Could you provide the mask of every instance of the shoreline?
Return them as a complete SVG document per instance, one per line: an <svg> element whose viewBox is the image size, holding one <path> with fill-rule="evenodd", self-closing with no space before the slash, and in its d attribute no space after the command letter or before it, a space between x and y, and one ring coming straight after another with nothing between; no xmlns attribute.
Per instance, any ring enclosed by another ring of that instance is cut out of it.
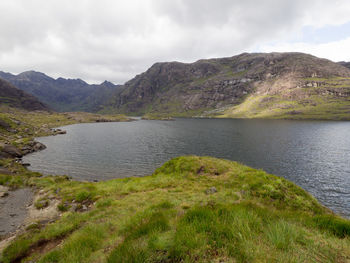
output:
<svg viewBox="0 0 350 263"><path fill-rule="evenodd" d="M328 205L320 200L322 196L315 194L319 199L317 199L318 201L331 210L336 214L344 218L350 219L350 214L346 211L348 210L344 210L338 209L337 211L335 207L331 208L333 203L329 201ZM115 179L120 179L119 177L104 179L99 179L99 177L93 177L90 179L79 178L75 178L71 176L67 172L68 177L72 180L73 180L77 182L104 182ZM74 124L64 125L67 126L77 124L83 124L81 123L72 123ZM53 174L51 175L58 176L62 176L62 174ZM304 185L303 189L308 192L309 192ZM149 175L152 171L148 172L150 173L148 173L144 175ZM47 176L47 174L43 174L43 176ZM252 120L250 119L243 119L246 120ZM277 121L274 118L273 121ZM141 177L139 176L135 176L136 177ZM197 119L201 119L203 118L199 118ZM232 118L228 118L226 119L230 119ZM59 126L57 127L61 127L63 126ZM129 177L125 177L126 178L130 178ZM131 177L135 177L133 176L129 176ZM234 161L234 160L235 159L231 160ZM124 177L120 177L123 178L125 178ZM187 119L189 118L184 118ZM198 118L193 118L196 119ZM261 120L263 119L258 119Z"/></svg>
<svg viewBox="0 0 350 263"><path fill-rule="evenodd" d="M60 213L58 209L59 200L52 198L50 204L42 209L35 208L35 202L39 199L42 194L36 187L30 186L25 186L5 187L0 184L0 206L1 216L0 221L4 229L0 229L0 254L7 245L20 234L26 232L26 228L35 223L39 220L39 224L45 224L59 217ZM20 140L27 142L23 145L18 147L14 146L9 140L7 143L0 143L0 160L9 160L10 164L19 164L23 169L28 170L29 163L23 163L22 158L26 155L46 149L46 146L36 140L37 137L21 137ZM36 130L45 129L43 135L38 137L48 136L66 135L66 131L60 128L64 126L83 123L102 123L107 122L136 121L136 119L131 118L127 118L123 120L98 117L97 119L85 121L79 120L69 123L59 123L50 127L46 124L44 124ZM15 176L17 172L13 172L6 167L0 166L0 174L6 174L10 176ZM40 173L41 178L46 176ZM64 115L70 114L68 113L61 113ZM53 114L48 112L47 114Z"/></svg>

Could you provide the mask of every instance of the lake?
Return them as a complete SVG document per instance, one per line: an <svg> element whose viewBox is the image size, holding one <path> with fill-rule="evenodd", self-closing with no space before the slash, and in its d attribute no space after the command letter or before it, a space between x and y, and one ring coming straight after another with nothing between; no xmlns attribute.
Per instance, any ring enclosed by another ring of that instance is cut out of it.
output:
<svg viewBox="0 0 350 263"><path fill-rule="evenodd" d="M45 174L67 174L78 180L103 180L133 176L144 176L150 174L166 161L176 156L187 155L213 156L237 161L255 168L260 168L270 173L281 176L294 182L308 191L324 204L336 212L350 218L350 122L304 121L270 120L203 119L176 119L176 121L151 121L141 120L132 122L79 124L63 127L67 131L67 135L62 135L38 138L37 140L45 144L48 148L43 151L24 156L24 162L29 162L32 170L41 172Z"/></svg>

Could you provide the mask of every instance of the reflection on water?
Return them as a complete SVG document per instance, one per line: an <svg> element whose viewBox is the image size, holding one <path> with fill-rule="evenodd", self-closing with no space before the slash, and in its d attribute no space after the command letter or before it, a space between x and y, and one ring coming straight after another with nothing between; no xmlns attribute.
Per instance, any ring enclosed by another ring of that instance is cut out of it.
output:
<svg viewBox="0 0 350 263"><path fill-rule="evenodd" d="M46 137L37 139L47 146L46 150L26 156L24 161L32 164L31 169L48 174L67 174L78 180L104 180L113 178L133 176L142 176L153 173L154 169L173 157L192 154L218 157L237 161L256 168L261 168L271 173L287 178L310 192L326 205L340 213L350 216L350 122L342 122L254 120L212 119L178 119L174 121L142 121L119 123L79 124L65 127L67 135Z"/></svg>

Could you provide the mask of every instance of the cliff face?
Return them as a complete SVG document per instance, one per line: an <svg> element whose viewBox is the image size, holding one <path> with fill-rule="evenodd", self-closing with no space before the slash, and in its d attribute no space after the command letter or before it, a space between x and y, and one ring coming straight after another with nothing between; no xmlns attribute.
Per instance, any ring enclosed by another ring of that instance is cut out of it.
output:
<svg viewBox="0 0 350 263"><path fill-rule="evenodd" d="M17 88L8 82L2 79L0 79L0 104L23 109L31 111L34 110L42 110L46 111L50 110L48 106L38 100L38 99L31 95Z"/></svg>
<svg viewBox="0 0 350 263"><path fill-rule="evenodd" d="M240 55L228 58L202 60L189 64L176 62L162 63L156 63L145 72L127 82L119 93L112 97L105 106L121 112L138 114L149 113L167 113L171 115L198 115L222 112L231 107L239 105L252 95L277 96L296 101L307 98L308 94L304 92L303 87L322 86L321 80L340 78L350 78L350 70L339 64L302 53L261 53L251 54L245 53ZM339 93L347 94L347 87Z"/></svg>

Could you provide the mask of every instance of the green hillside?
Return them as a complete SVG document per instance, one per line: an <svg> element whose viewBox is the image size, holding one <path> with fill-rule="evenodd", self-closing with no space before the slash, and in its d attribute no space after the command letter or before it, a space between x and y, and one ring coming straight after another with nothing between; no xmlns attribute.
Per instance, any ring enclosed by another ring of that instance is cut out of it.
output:
<svg viewBox="0 0 350 263"><path fill-rule="evenodd" d="M26 232L19 236L4 250L2 258L4 262L92 262L296 262L348 262L350 258L350 222L335 215L321 205L311 196L303 190L287 180L245 166L235 162L207 157L186 156L170 160L151 175L141 178L127 178L95 183L73 181L66 177L38 177L38 174L16 168L19 174L12 177L0 175L0 183L6 185L30 185L41 190L41 196L50 202L59 201L58 209L63 213L57 221L49 223L36 223L27 228Z"/></svg>

